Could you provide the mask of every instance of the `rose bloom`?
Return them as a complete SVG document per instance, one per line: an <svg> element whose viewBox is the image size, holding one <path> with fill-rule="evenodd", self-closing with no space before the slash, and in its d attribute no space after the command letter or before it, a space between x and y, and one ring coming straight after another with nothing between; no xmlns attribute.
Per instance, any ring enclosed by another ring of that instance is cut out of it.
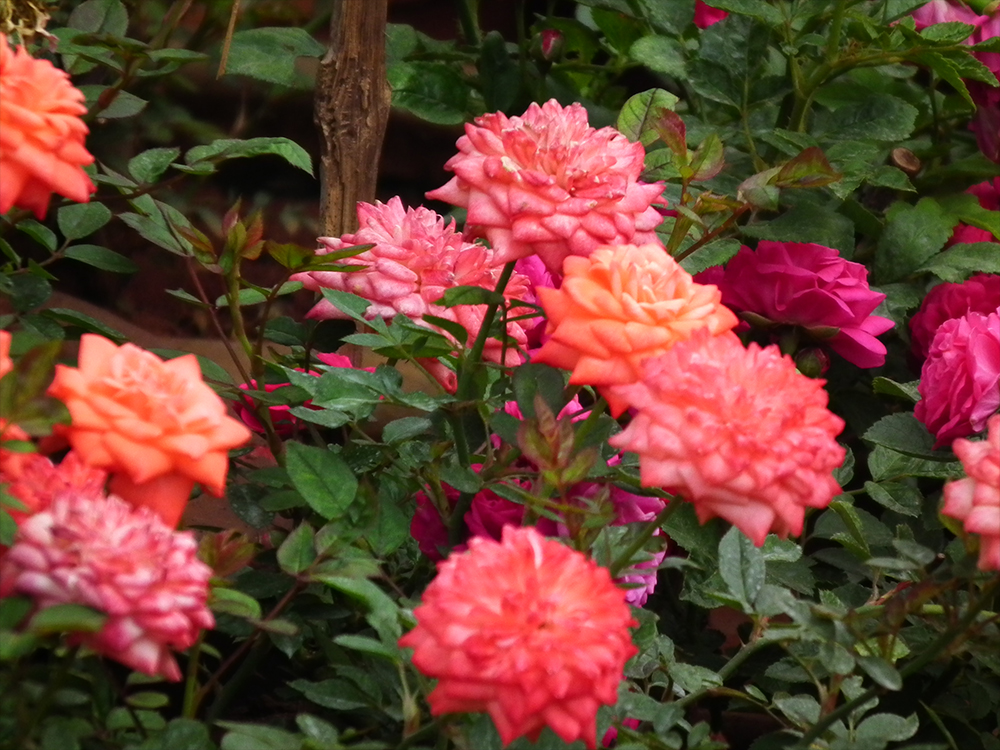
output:
<svg viewBox="0 0 1000 750"><path fill-rule="evenodd" d="M953 450L962 462L967 477L945 484L943 514L963 521L966 532L980 535L980 554L978 562L979 569L985 571L1000 571L1000 413L990 418L988 422L988 435L986 440L975 442L960 438L954 441Z"/></svg>
<svg viewBox="0 0 1000 750"><path fill-rule="evenodd" d="M59 464L55 464L47 457L36 453L16 454L0 450L0 484L8 484L5 491L24 505L25 510L9 507L4 508L18 524L32 514L49 508L55 496L68 493L90 497L102 494L108 473L85 464L74 451L69 451Z"/></svg>
<svg viewBox="0 0 1000 750"><path fill-rule="evenodd" d="M14 365L10 355L10 349L12 338L11 334L6 331L0 331L0 379L9 372L14 369Z"/></svg>
<svg viewBox="0 0 1000 750"><path fill-rule="evenodd" d="M642 486L663 488L693 503L701 523L718 516L734 524L759 547L771 531L783 537L802 533L806 507L823 508L841 491L831 472L844 460L845 450L835 440L845 422L828 410L824 382L798 374L790 357L782 356L776 346L744 348L734 333L712 337L702 330L659 357L646 361L642 381L612 389L637 412L624 431L608 440L613 447L638 453Z"/></svg>
<svg viewBox="0 0 1000 750"><path fill-rule="evenodd" d="M934 447L947 446L956 438L982 432L990 416L1000 408L1000 305L988 315L972 311L961 317L945 321L937 330L922 369L918 389L922 399L915 404L914 414L937 439Z"/></svg>
<svg viewBox="0 0 1000 750"><path fill-rule="evenodd" d="M728 16L728 12L713 7L700 0L696 0L694 19L694 24L700 29L704 29L721 21Z"/></svg>
<svg viewBox="0 0 1000 750"><path fill-rule="evenodd" d="M971 95L977 106L977 112L969 128L975 132L980 149L985 156L995 162L1000 163L1000 89L979 81L968 81L967 84ZM968 42L974 44L984 42L1000 35L1000 11L994 10L978 27ZM1000 79L1000 52L975 52L975 56L996 76Z"/></svg>
<svg viewBox="0 0 1000 750"><path fill-rule="evenodd" d="M745 246L729 261L719 284L723 303L738 313L751 313L776 323L800 326L808 333L825 342L843 358L864 369L884 365L887 349L874 337L894 327L890 319L871 314L886 296L869 290L865 265L843 260L835 249L809 243L760 241L755 251Z"/></svg>
<svg viewBox="0 0 1000 750"><path fill-rule="evenodd" d="M22 521L11 549L0 560L0 597L18 594L30 596L39 610L62 604L84 605L104 613L108 617L99 632L72 634L71 642L80 643L135 670L177 682L183 676L170 650L183 650L193 645L202 629L214 627L214 618L206 605L211 569L196 558L197 544L191 532L175 532L147 508L134 508L117 498L66 492L57 495L49 508Z"/></svg>
<svg viewBox="0 0 1000 750"><path fill-rule="evenodd" d="M912 343L913 354L922 361L927 357L932 341L940 326L948 320L962 317L971 311L988 314L994 310L1000 297L1000 275L990 274L977 274L962 283L942 283L932 288L925 297L918 312L914 314L909 323Z"/></svg>
<svg viewBox="0 0 1000 750"><path fill-rule="evenodd" d="M662 353L700 328L718 334L733 328L738 322L734 314L720 303L720 293L716 287L697 284L659 245L602 247L587 258L571 256L565 260L563 285L558 289L539 288L539 299L548 319L547 340L532 356L532 361L571 370L570 384L595 386L607 400L614 416L621 414L627 406L609 387L613 385L634 382L641 376L641 361Z"/></svg>
<svg viewBox="0 0 1000 750"><path fill-rule="evenodd" d="M552 273L559 273L567 255L587 256L599 245L656 242L655 228L662 218L652 204L659 201L663 185L641 183L638 178L643 170L645 151L640 143L633 143L610 126L597 130L588 125L586 110L577 103L564 108L553 99L541 106L533 102L523 116L509 118L502 113L485 114L465 126L466 134L456 142L460 152L444 165L456 175L447 184L426 196L468 209L468 226L485 234L501 263L537 254Z"/></svg>
<svg viewBox="0 0 1000 750"><path fill-rule="evenodd" d="M241 422L226 415L226 405L203 380L196 357L191 354L167 361L130 343L119 347L101 336L86 334L81 338L78 369L58 364L49 394L65 402L73 421L67 431L70 444L85 462L114 473L110 490L134 505L151 507L168 525L176 527L195 482L216 496L223 495L228 467L228 451L247 442L252 434Z"/></svg>
<svg viewBox="0 0 1000 750"><path fill-rule="evenodd" d="M920 30L933 25L950 22L960 22L978 27L987 17L976 13L966 5L960 2L953 2L949 0L931 0L915 10L911 14L915 21L916 28Z"/></svg>
<svg viewBox="0 0 1000 750"><path fill-rule="evenodd" d="M533 527L517 528L505 527L502 542L473 537L466 553L453 554L438 566L438 575L425 590L421 604L413 611L418 625L400 640L400 646L414 648L413 663L422 673L439 681L428 698L433 714L486 711L491 717L505 746L521 735L535 741L546 724L567 743L580 739L592 750L596 747L596 714L600 705L614 705L625 662L636 652L628 628L634 624L622 590L614 585L607 570L555 540L544 539Z"/></svg>
<svg viewBox="0 0 1000 750"><path fill-rule="evenodd" d="M379 316L387 320L402 314L451 338L450 334L423 319L424 314L455 321L468 331L470 344L479 333L486 311L486 305L463 305L447 308L436 303L446 290L458 286L476 286L494 290L501 272L500 263L489 248L465 241L452 222L445 224L443 217L424 207L405 209L397 196L385 204L358 203L359 231L339 238L320 238L319 256L354 245L373 244L373 248L359 255L343 260L343 264L362 268L353 272L311 271L291 276L315 292L325 287L362 296L371 303L366 312L368 320ZM533 327L532 320L508 323L507 332L512 341L505 350L501 341L489 339L483 353L486 360L512 366L520 364L523 358L517 350L526 344L525 326ZM533 301L526 277L514 273L503 292L506 299ZM347 318L345 314L323 298L307 315L314 318ZM530 312L526 307L512 310L512 317Z"/></svg>
<svg viewBox="0 0 1000 750"><path fill-rule="evenodd" d="M969 188L966 192L977 197L981 206L989 211L1000 211L1000 176L992 180L981 183ZM959 224L954 230L948 244L988 242L996 242L1000 240L993 235L991 231L963 224Z"/></svg>
<svg viewBox="0 0 1000 750"><path fill-rule="evenodd" d="M68 75L45 60L34 60L23 47L11 48L5 35L0 43L0 193L0 215L16 206L30 210L40 219L44 219L53 191L76 202L87 202L96 188L82 167L95 161L84 145L88 129L79 116L86 113L83 93L71 85Z"/></svg>

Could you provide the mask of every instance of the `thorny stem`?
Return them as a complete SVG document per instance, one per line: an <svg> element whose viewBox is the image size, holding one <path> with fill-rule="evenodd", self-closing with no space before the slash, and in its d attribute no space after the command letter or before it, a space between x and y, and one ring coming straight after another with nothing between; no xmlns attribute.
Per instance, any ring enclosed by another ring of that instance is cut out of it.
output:
<svg viewBox="0 0 1000 750"><path fill-rule="evenodd" d="M186 265L188 272L200 300L204 304L212 310L212 314L209 316L220 340L223 344L245 382L249 383L251 378L244 365L234 349L229 338L225 333L214 311L214 306L208 297L193 265L193 259L188 256Z"/></svg>
<svg viewBox="0 0 1000 750"><path fill-rule="evenodd" d="M968 628L982 612L981 608L992 596L1000 586L1000 574L992 579L983 587L981 595L969 608L965 615L952 626L944 631L919 655L899 670L899 676L903 680L921 669L933 660L945 649L965 633ZM877 684L823 717L802 737L797 747L809 748L813 741L817 739L833 724L885 690Z"/></svg>
<svg viewBox="0 0 1000 750"><path fill-rule="evenodd" d="M682 252L674 256L674 259L679 262L733 227L740 218L751 208L749 204L744 204L730 215L718 228L707 233Z"/></svg>
<svg viewBox="0 0 1000 750"><path fill-rule="evenodd" d="M193 704L190 708L190 716L195 716L201 704L210 691L219 684L223 675L243 658L256 642L263 630L258 628L249 636L240 645L215 671L201 688L197 692L193 700ZM267 622L277 617L306 586L305 582L298 580L284 596L260 622Z"/></svg>
<svg viewBox="0 0 1000 750"><path fill-rule="evenodd" d="M611 578L617 578L623 569L627 568L633 558L662 525L678 510L682 503L681 499L673 498L665 506L653 520L647 523L640 534L625 551L616 558L609 567Z"/></svg>

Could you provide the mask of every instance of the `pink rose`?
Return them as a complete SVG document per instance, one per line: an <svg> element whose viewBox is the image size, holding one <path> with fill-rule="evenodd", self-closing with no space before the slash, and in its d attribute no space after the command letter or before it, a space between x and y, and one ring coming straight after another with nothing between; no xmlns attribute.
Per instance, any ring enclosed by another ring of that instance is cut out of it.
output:
<svg viewBox="0 0 1000 750"><path fill-rule="evenodd" d="M1000 163L1000 89L978 81L968 81L967 84L971 95L977 106L977 112L969 128L976 133L978 145L985 156L995 162ZM995 11L981 23L975 33L970 37L969 42L975 44L981 43L1000 35L1000 11ZM996 76L1000 79L1000 52L978 52L974 55Z"/></svg>
<svg viewBox="0 0 1000 750"><path fill-rule="evenodd" d="M967 477L946 484L944 491L944 504L942 514L961 520L967 533L979 535L980 552L977 566L984 571L1000 571L1000 415L995 415L988 420L988 434L986 440L975 442L959 438L955 440L953 450L962 463Z"/></svg>
<svg viewBox="0 0 1000 750"><path fill-rule="evenodd" d="M728 12L713 7L700 0L696 0L694 19L694 24L700 29L704 29L721 21L728 16Z"/></svg>
<svg viewBox="0 0 1000 750"><path fill-rule="evenodd" d="M887 348L874 337L894 327L892 320L871 314L885 298L884 294L871 291L867 281L867 270L864 265L844 260L835 249L810 243L760 241L755 252L745 245L726 267L723 279L717 283L722 293L722 303L736 311L761 316L775 323L797 325L824 342L845 359L860 367L869 368L884 365Z"/></svg>
<svg viewBox="0 0 1000 750"><path fill-rule="evenodd" d="M951 22L960 22L973 25L978 27L987 17L976 14L973 10L964 4L947 0L932 0L917 9L911 14L915 21L918 30L937 24Z"/></svg>
<svg viewBox="0 0 1000 750"><path fill-rule="evenodd" d="M931 289L924 299L919 310L910 320L910 328L913 354L922 361L927 357L932 341L940 326L946 321L963 316L970 312L988 314L994 310L1000 297L1000 275L978 274L961 283L943 283Z"/></svg>
<svg viewBox="0 0 1000 750"><path fill-rule="evenodd" d="M503 498L487 488L474 497L469 511L465 514L464 519L471 537L487 537L499 541L502 536L502 528L508 525L518 527L522 525L525 507Z"/></svg>
<svg viewBox="0 0 1000 750"><path fill-rule="evenodd" d="M915 415L937 438L935 447L949 446L954 439L982 432L990 416L1000 408L1000 305L988 315L972 311L961 317L945 321L938 329L931 344L927 359L922 368L919 389L922 398L915 406Z"/></svg>
<svg viewBox="0 0 1000 750"><path fill-rule="evenodd" d="M966 192L977 197L981 206L989 211L1000 211L1000 178L994 178L992 182L987 181L971 187ZM960 223L954 230L948 244L988 242L998 241L990 231Z"/></svg>
<svg viewBox="0 0 1000 750"><path fill-rule="evenodd" d="M294 432L298 423L298 419L290 413L291 405L277 405L268 407L271 422L277 435L284 437L290 437ZM256 417L253 410L253 402L250 397L244 396L232 404L237 417L249 428L254 432L261 435L265 434L264 426ZM275 384L265 384L263 390L267 393L271 393L279 389L289 387L290 383L279 383ZM248 383L242 384L238 387L245 391L255 391L259 390L256 380L252 380Z"/></svg>

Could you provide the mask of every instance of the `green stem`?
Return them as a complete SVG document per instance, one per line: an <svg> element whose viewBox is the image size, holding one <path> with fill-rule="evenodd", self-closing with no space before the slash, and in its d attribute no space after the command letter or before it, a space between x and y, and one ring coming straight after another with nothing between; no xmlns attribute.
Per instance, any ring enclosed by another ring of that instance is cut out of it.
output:
<svg viewBox="0 0 1000 750"><path fill-rule="evenodd" d="M50 676L45 691L41 696L35 708L13 746L20 748L29 746L28 741L37 725L46 715L51 707L56 694L63 686L71 668L75 662L80 646L74 646L69 649L66 654L60 661L54 674Z"/></svg>
<svg viewBox="0 0 1000 750"><path fill-rule="evenodd" d="M679 498L671 499L653 520L647 523L640 534L624 552L615 559L609 567L612 578L617 578L623 569L627 568L634 556L643 548L646 543L678 509L683 504Z"/></svg>
<svg viewBox="0 0 1000 750"><path fill-rule="evenodd" d="M834 10L825 52L825 58L828 63L832 63L836 58L839 50L841 33L847 0L838 0Z"/></svg>
<svg viewBox="0 0 1000 750"><path fill-rule="evenodd" d="M463 35L468 44L478 47L482 41L482 36L478 21L478 0L456 0L456 8Z"/></svg>
<svg viewBox="0 0 1000 750"><path fill-rule="evenodd" d="M197 708L196 700L198 689L197 677L200 665L200 659L201 647L204 640L205 631L202 631L197 640L190 650L188 656L188 662L185 682L184 699L182 713L182 718L193 719Z"/></svg>
<svg viewBox="0 0 1000 750"><path fill-rule="evenodd" d="M474 344L463 364L456 390L456 397L461 401L468 401L471 397L471 389L475 373L479 366L486 343L501 302L489 305ZM498 280L495 291L502 295L514 271L515 261L510 261L504 267Z"/></svg>
<svg viewBox="0 0 1000 750"><path fill-rule="evenodd" d="M1000 586L1000 576L996 576L984 586L980 597L969 608L965 615L938 636L926 650L899 670L900 677L904 679L920 670L932 661L955 640L963 635L981 613L981 608ZM804 735L798 744L799 748L810 748L814 740L818 739L832 724L848 715L859 707L878 695L885 689L880 686L873 686L860 695L849 701L823 717L819 721L811 730Z"/></svg>
<svg viewBox="0 0 1000 750"><path fill-rule="evenodd" d="M396 746L394 750L404 750L415 744L435 735L452 720L452 716L446 715L432 721L401 740Z"/></svg>

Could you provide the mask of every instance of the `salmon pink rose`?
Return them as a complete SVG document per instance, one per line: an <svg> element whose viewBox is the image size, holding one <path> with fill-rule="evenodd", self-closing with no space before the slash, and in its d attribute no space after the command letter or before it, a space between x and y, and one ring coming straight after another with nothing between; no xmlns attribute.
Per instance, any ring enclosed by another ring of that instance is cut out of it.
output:
<svg viewBox="0 0 1000 750"><path fill-rule="evenodd" d="M701 523L718 516L735 525L759 547L771 531L782 537L802 534L806 508L825 508L841 490L831 472L842 463L846 452L835 440L845 422L828 410L824 382L798 373L790 357L781 355L776 346L761 348L753 343L746 350L735 333L711 336L703 329L660 356L645 362L642 380L633 384L612 386L618 397L635 409L635 415L624 431L608 440L613 447L638 453L642 486L662 488L692 502Z"/></svg>
<svg viewBox="0 0 1000 750"><path fill-rule="evenodd" d="M843 260L837 250L817 244L761 241L755 251L745 246L728 263L719 285L723 303L738 313L748 313L765 318L772 323L798 326L859 367L870 368L884 365L887 349L876 337L894 327L893 320L871 314L886 296L869 289L865 265Z"/></svg>
<svg viewBox="0 0 1000 750"><path fill-rule="evenodd" d="M660 202L662 184L641 183L645 152L640 143L633 143L613 128L590 128L586 111L579 103L564 107L553 99L540 106L534 102L521 117L508 117L502 113L485 114L465 126L466 134L457 141L459 152L444 165L456 175L444 186L426 195L467 209L469 229L483 233L495 250L498 263L537 254L552 273L559 273L567 255L587 256L600 245L656 242L655 228L663 219L652 204Z"/></svg>
<svg viewBox="0 0 1000 750"><path fill-rule="evenodd" d="M937 329L922 369L918 389L922 399L915 405L914 414L937 439L934 447L948 446L956 438L969 436L985 429L988 418L1000 408L1000 305L988 315L971 311L964 316L946 321Z"/></svg>
<svg viewBox="0 0 1000 750"><path fill-rule="evenodd" d="M387 320L401 314L451 338L450 334L423 318L429 315L452 321L467 329L469 341L475 341L484 320L487 305L463 305L445 307L437 303L447 290L457 286L475 286L494 290L499 280L502 266L491 249L464 240L452 221L446 224L444 218L427 208L405 208L396 196L386 204L358 203L359 232L336 238L320 238L319 257L354 245L373 244L373 248L342 262L359 269L351 272L317 271L294 274L291 279L301 281L309 289L316 291L326 288L356 294L371 302L365 314L369 320L379 316ZM508 322L507 333L510 341L506 347L497 339L488 339L483 355L486 360L512 366L524 361L517 348L527 344L526 328L534 326L534 320ZM533 301L527 278L515 272L504 289L505 299ZM308 317L346 319L347 315L323 298L309 312ZM515 308L512 317L531 312L526 308Z"/></svg>
<svg viewBox="0 0 1000 750"><path fill-rule="evenodd" d="M134 505L150 507L170 526L176 526L195 482L217 497L223 495L228 467L228 451L246 443L252 437L249 429L227 414L224 402L203 382L198 362L193 354L166 361L130 343L119 346L100 336L87 333L81 338L78 369L58 364L49 394L65 402L72 418L67 431L70 444L85 462L115 474L110 486L113 492Z"/></svg>
<svg viewBox="0 0 1000 750"><path fill-rule="evenodd" d="M641 246L626 245L600 248L587 258L572 256L565 258L563 285L558 289L538 288L539 299L548 319L547 340L532 357L532 361L571 370L570 384L595 386L607 400L614 416L620 415L628 405L608 386L634 382L640 378L642 361L661 354L702 327L714 335L730 330L739 322L734 314L720 303L720 291L716 287L697 284L659 245L648 244Z"/></svg>
<svg viewBox="0 0 1000 750"><path fill-rule="evenodd" d="M95 161L84 145L88 129L80 117L87 112L83 93L71 85L68 75L45 60L35 60L22 46L11 49L5 35L0 42L0 200L0 215L17 206L32 211L39 220L45 217L53 191L77 202L87 202L96 188L82 167Z"/></svg>
<svg viewBox="0 0 1000 750"><path fill-rule="evenodd" d="M989 418L987 439L975 442L961 438L954 441L953 450L962 462L967 477L946 484L944 491L944 505L941 512L945 515L961 520L967 533L980 535L980 551L978 566L983 571L1000 571L1000 414Z"/></svg>
<svg viewBox="0 0 1000 750"><path fill-rule="evenodd" d="M479 536L470 540L468 552L453 554L438 566L438 574L425 591L414 615L418 625L401 639L399 645L413 649L413 666L438 682L428 698L432 714L488 712L505 746L521 735L535 741L547 725L566 743L582 740L590 750L596 748L596 715L600 706L616 703L625 663L636 652L628 628L636 624L624 599L624 592L613 584L607 569L557 541L543 538L533 527L517 528L506 526L499 542Z"/></svg>

